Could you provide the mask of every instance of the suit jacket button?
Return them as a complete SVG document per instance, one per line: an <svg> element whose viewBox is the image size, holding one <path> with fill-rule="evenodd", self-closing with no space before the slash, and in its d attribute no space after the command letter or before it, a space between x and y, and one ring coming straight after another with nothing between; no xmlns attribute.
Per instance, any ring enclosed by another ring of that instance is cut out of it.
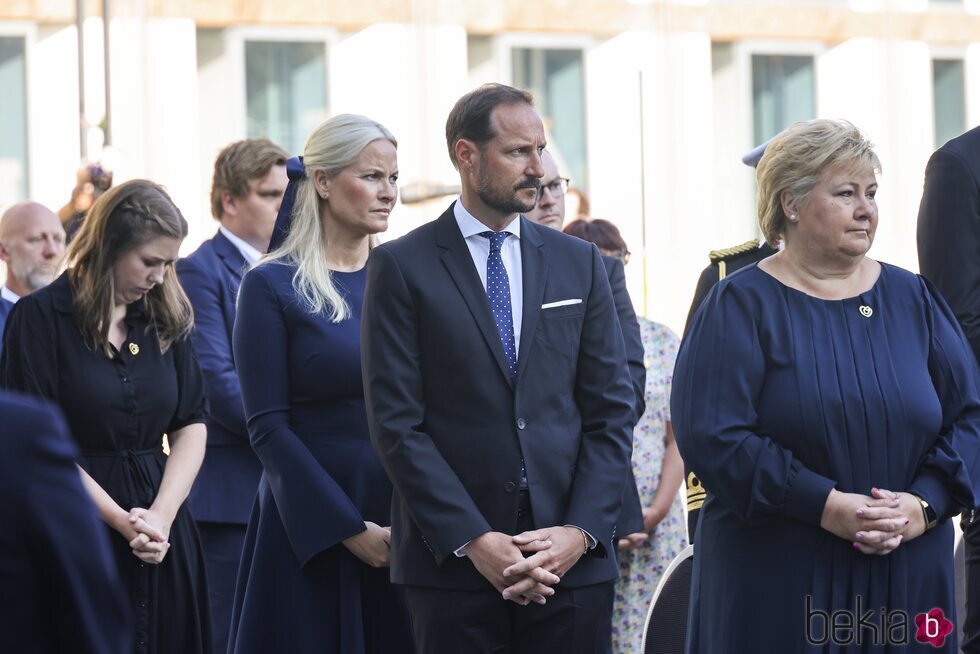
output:
<svg viewBox="0 0 980 654"><path fill-rule="evenodd" d="M503 488L504 488L505 492L509 493L513 493L516 488L516 484L512 482L509 481L504 484Z"/></svg>
<svg viewBox="0 0 980 654"><path fill-rule="evenodd" d="M518 418L517 421L517 426L519 430L523 430L526 426L526 422L524 418Z"/></svg>

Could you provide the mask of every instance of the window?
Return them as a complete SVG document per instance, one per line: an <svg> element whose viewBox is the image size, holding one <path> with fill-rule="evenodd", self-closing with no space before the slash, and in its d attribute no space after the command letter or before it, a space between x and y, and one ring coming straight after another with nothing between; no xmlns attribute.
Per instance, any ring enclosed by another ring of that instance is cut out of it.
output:
<svg viewBox="0 0 980 654"><path fill-rule="evenodd" d="M760 144L768 140L793 123L815 118L815 88L814 59L810 56L752 55L752 71L754 142Z"/></svg>
<svg viewBox="0 0 980 654"><path fill-rule="evenodd" d="M535 96L535 104L544 121L550 139L549 148L557 152L566 165L575 186L582 189L588 189L587 153L586 149L584 55L581 49L558 48L552 49L518 47L512 50L513 85L529 91Z"/></svg>
<svg viewBox="0 0 980 654"><path fill-rule="evenodd" d="M307 137L327 116L327 76L326 47L322 41L298 42L263 41L245 41L246 131L248 138L266 137L281 145L289 152L302 152Z"/></svg>
<svg viewBox="0 0 980 654"><path fill-rule="evenodd" d="M25 53L27 41L22 37L0 36L0 86L3 90L4 98L0 105L0 196L6 204L26 199L28 195L27 152L26 69Z"/></svg>
<svg viewBox="0 0 980 654"><path fill-rule="evenodd" d="M933 59L933 70L934 143L937 148L952 138L966 131L966 110L964 64L963 59Z"/></svg>

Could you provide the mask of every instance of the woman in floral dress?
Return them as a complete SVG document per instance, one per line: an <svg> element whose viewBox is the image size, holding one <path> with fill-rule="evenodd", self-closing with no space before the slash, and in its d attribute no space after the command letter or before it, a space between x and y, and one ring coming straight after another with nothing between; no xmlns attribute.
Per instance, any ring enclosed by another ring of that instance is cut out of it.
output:
<svg viewBox="0 0 980 654"><path fill-rule="evenodd" d="M639 321L644 349L646 376L646 408L634 430L632 463L644 516L644 527L650 537L644 540L634 538L621 540L619 553L620 575L615 591L612 643L614 654L634 654L640 652L646 615L655 590L664 571L671 561L687 544L685 523L682 502L678 492L683 480L683 466L671 428L669 403L672 371L679 344L677 336L666 326L640 317Z"/></svg>

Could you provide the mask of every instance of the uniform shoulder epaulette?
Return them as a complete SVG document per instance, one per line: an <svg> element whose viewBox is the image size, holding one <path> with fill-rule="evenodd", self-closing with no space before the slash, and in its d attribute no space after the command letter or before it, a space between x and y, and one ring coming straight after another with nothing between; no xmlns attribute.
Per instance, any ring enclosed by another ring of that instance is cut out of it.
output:
<svg viewBox="0 0 980 654"><path fill-rule="evenodd" d="M760 245L758 239L753 239L742 244L727 248L714 250L709 253L709 258L712 263L716 263L729 260L736 257L752 251L758 249Z"/></svg>

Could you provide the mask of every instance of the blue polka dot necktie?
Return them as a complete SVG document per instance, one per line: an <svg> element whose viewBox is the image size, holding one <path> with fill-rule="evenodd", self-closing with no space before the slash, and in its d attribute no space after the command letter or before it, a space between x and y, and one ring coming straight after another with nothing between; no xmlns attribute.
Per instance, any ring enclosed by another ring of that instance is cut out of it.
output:
<svg viewBox="0 0 980 654"><path fill-rule="evenodd" d="M501 256L501 249L504 242L511 234L507 232L498 232L486 231L479 234L489 240L490 248L487 263L487 278L486 289L490 306L502 343L510 374L512 379L516 376L517 366L517 359L512 312L509 278ZM520 486L522 490L528 487L525 465L522 458L520 465Z"/></svg>
<svg viewBox="0 0 980 654"><path fill-rule="evenodd" d="M504 242L511 234L505 231L499 232L485 231L479 235L489 240L490 248L487 264L486 289L490 306L502 343L510 374L512 379L516 376L517 366L517 359L512 311L509 278L501 256L501 249Z"/></svg>

